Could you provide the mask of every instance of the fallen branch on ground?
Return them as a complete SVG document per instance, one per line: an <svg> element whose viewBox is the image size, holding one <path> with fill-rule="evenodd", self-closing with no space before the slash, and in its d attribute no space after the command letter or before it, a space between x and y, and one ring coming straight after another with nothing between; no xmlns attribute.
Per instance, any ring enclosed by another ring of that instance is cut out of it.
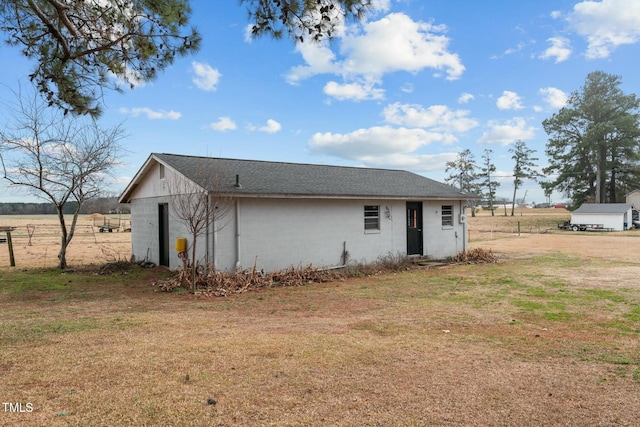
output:
<svg viewBox="0 0 640 427"><path fill-rule="evenodd" d="M498 261L497 257L493 253L491 249L476 248L461 252L452 258L452 261L460 263L474 264L475 263L497 263Z"/></svg>

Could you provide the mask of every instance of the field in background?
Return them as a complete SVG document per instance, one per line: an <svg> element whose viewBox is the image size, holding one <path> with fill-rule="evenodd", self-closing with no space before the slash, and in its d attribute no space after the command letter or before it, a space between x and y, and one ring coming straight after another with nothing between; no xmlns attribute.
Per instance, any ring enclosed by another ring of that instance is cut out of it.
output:
<svg viewBox="0 0 640 427"><path fill-rule="evenodd" d="M471 242L477 241L498 239L512 236L518 234L534 234L549 233L558 231L557 224L571 219L571 213L563 208L516 208L513 216L511 216L511 209L507 209L507 216L504 209L496 209L493 217L490 211L486 210L482 210L477 213L475 218L471 214L467 215L469 224L469 236Z"/></svg>
<svg viewBox="0 0 640 427"><path fill-rule="evenodd" d="M131 228L130 215L108 215L92 214L79 217L74 237L68 249L67 258L70 267L76 267L111 262L117 260L129 260L131 255L131 233L123 230ZM14 251L15 262L17 267L55 267L58 261L57 256L60 246L61 232L57 215L0 215L0 227L17 227L11 233ZM0 267L10 266L7 243L0 243ZM99 227L106 224L121 226L111 232L100 232ZM70 224L72 216L66 216L65 220ZM0 237L6 237L5 233L0 233Z"/></svg>

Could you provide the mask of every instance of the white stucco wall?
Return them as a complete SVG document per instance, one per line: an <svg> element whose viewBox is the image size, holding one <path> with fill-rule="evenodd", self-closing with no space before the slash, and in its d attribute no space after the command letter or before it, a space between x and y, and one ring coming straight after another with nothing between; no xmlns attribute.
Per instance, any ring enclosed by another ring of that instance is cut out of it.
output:
<svg viewBox="0 0 640 427"><path fill-rule="evenodd" d="M424 241L424 246L423 255L433 259L443 259L457 254L465 249L465 229L458 219L461 213L460 202L438 201L423 201ZM442 226L442 205L449 205L453 206L453 226Z"/></svg>
<svg viewBox="0 0 640 427"><path fill-rule="evenodd" d="M240 200L240 261L242 268L252 268L255 262L259 269L263 268L268 271L309 264L317 267L340 265L343 248L349 253L349 260L356 262L370 262L389 253L406 253L405 207L404 202L372 200L286 199L252 198ZM364 230L364 205L380 205L380 230L374 231ZM235 232L235 210L231 221L219 235L226 236L227 243L230 232ZM219 257L219 267L230 268L228 258L225 254ZM226 263L221 262L223 258L227 259ZM385 215L388 207L389 217Z"/></svg>
<svg viewBox="0 0 640 427"><path fill-rule="evenodd" d="M406 202L395 200L353 200L244 198L239 200L240 206L239 236L241 268L252 268L255 262L257 268L269 271L310 264L319 267L340 265L343 248L347 250L350 262L373 262L386 255L407 254ZM465 227L459 223L460 202L423 202L423 255L435 259L442 259L464 250L465 238ZM215 253L216 265L222 269L234 269L236 260L236 212L234 208L225 220L225 227L217 232ZM380 231L364 231L364 205L380 205ZM442 226L442 205L453 205L454 225Z"/></svg>
<svg viewBox="0 0 640 427"><path fill-rule="evenodd" d="M193 242L192 236L187 233L185 225L176 219L171 207L170 197L157 197L131 200L132 254L136 261L147 260L159 264L160 245L159 240L159 218L158 205L167 203L169 210L169 237L168 253L169 257L169 268L174 269L182 265L182 261L178 258L175 248L176 238L185 237L190 248ZM206 235L198 236L197 249L197 256L199 260L203 260L206 252Z"/></svg>

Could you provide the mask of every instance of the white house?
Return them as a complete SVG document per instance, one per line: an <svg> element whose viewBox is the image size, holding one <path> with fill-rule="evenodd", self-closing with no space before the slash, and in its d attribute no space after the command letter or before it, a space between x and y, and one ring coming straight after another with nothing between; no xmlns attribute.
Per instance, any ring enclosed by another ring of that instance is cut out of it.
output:
<svg viewBox="0 0 640 427"><path fill-rule="evenodd" d="M572 212L571 224L595 224L602 225L602 228L620 231L631 228L632 214L632 208L630 204L624 203L598 204L592 204L584 203L577 209Z"/></svg>
<svg viewBox="0 0 640 427"><path fill-rule="evenodd" d="M640 211L640 190L636 189L626 194L626 203L631 205L634 210L639 211Z"/></svg>
<svg viewBox="0 0 640 427"><path fill-rule="evenodd" d="M184 225L175 215L176 196L171 194L172 180L185 179L196 189L206 190L210 197L223 194L233 204L223 217L209 223L196 244L198 261L213 263L218 269L250 268L255 264L257 268L271 271L310 264L317 267L339 266L349 261L372 262L388 254L405 254L437 259L453 256L467 248L466 200L478 198L453 187L406 171L202 157L153 153L147 160L121 195L120 203L131 203L132 251L134 259L151 261L174 269L181 264L172 244L179 238L191 239Z"/></svg>

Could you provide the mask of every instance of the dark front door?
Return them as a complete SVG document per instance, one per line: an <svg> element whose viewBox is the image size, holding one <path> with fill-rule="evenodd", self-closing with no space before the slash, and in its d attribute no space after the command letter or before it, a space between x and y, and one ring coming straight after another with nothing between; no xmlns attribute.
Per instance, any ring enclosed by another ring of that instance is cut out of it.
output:
<svg viewBox="0 0 640 427"><path fill-rule="evenodd" d="M159 228L158 232L159 240L159 265L165 266L169 267L169 225L168 204L158 204L158 224Z"/></svg>
<svg viewBox="0 0 640 427"><path fill-rule="evenodd" d="M422 213L422 202L407 202L407 255L423 255L423 237L422 228L423 224Z"/></svg>

